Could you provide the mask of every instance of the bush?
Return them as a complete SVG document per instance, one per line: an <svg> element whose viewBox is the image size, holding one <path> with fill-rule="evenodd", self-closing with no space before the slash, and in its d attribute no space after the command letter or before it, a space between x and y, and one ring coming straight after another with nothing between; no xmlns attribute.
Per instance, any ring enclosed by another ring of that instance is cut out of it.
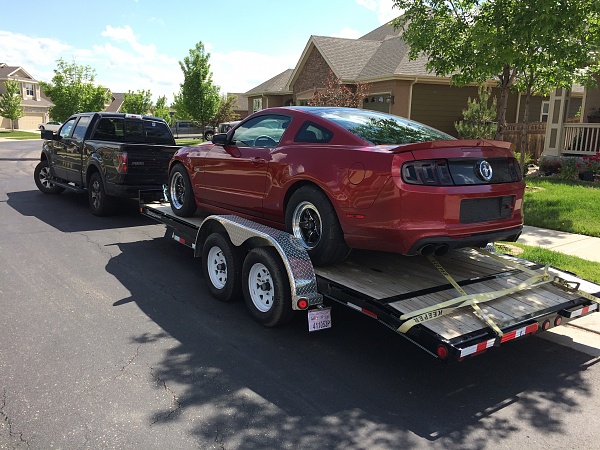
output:
<svg viewBox="0 0 600 450"><path fill-rule="evenodd" d="M539 171L546 175L551 175L559 173L561 169L561 158L558 157L542 156L539 161Z"/></svg>
<svg viewBox="0 0 600 450"><path fill-rule="evenodd" d="M463 120L454 123L458 134L461 139L478 139L485 138L490 139L494 137L497 127L494 122L496 111L496 97L493 98L490 106L489 101L491 93L491 88L480 86L478 90L478 99L474 99L468 98L467 109L463 109Z"/></svg>
<svg viewBox="0 0 600 450"><path fill-rule="evenodd" d="M578 179L578 173L579 173L577 165L578 165L578 158L574 157L561 157L561 167L559 176L561 179L570 180Z"/></svg>

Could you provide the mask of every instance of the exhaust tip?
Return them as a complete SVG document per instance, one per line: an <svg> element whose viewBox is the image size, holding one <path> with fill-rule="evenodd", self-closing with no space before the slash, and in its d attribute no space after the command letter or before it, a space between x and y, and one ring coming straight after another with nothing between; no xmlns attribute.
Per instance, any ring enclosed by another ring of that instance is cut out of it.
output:
<svg viewBox="0 0 600 450"><path fill-rule="evenodd" d="M432 244L427 244L420 248L419 253L420 255L424 256L428 256L434 253L437 247Z"/></svg>
<svg viewBox="0 0 600 450"><path fill-rule="evenodd" d="M435 255L438 256L443 256L447 254L449 250L449 245L447 244L441 244L435 251Z"/></svg>

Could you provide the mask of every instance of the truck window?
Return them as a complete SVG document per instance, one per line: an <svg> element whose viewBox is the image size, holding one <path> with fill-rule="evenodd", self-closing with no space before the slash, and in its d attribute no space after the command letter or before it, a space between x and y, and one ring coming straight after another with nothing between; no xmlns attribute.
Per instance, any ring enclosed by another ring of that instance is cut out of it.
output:
<svg viewBox="0 0 600 450"><path fill-rule="evenodd" d="M144 128L143 124L141 120L125 120L125 140L128 142L145 142L145 135Z"/></svg>
<svg viewBox="0 0 600 450"><path fill-rule="evenodd" d="M64 124L60 130L60 134L61 138L65 138L69 137L73 128L74 123L75 125L76 118L71 118L73 119L70 119Z"/></svg>
<svg viewBox="0 0 600 450"><path fill-rule="evenodd" d="M72 135L72 138L78 141L83 141L86 131L90 122L91 118L90 116L85 116L80 118L76 125Z"/></svg>
<svg viewBox="0 0 600 450"><path fill-rule="evenodd" d="M99 122L93 135L92 139L107 141L118 141L117 126L116 122L122 122L122 120L114 118L101 118ZM122 131L122 124L120 127Z"/></svg>
<svg viewBox="0 0 600 450"><path fill-rule="evenodd" d="M173 139L169 127L165 123L154 121L145 121L143 122L146 135L148 141L157 143L162 144L173 144Z"/></svg>

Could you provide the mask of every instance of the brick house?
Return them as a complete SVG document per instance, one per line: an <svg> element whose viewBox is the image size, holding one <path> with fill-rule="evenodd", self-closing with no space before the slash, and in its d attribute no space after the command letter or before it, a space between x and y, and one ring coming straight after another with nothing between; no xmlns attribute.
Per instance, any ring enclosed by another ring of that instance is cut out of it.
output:
<svg viewBox="0 0 600 450"><path fill-rule="evenodd" d="M42 94L39 83L28 73L22 67L16 66L10 66L5 63L0 63L0 96L6 92L5 82L9 80L15 80L19 82L20 90L22 99L21 104L23 106L25 115L15 122L15 129L30 130L37 129L40 123L48 122L49 118L48 112L50 107L53 106L52 102ZM10 120L0 116L0 128L11 128Z"/></svg>
<svg viewBox="0 0 600 450"><path fill-rule="evenodd" d="M316 91L324 87L330 69L344 84L353 85L358 82L370 84L370 94L363 102L362 108L391 113L424 123L456 136L454 123L462 118L462 111L467 107L467 98L478 98L476 85L461 87L452 86L449 77L439 77L425 69L426 56L410 61L408 45L402 40L401 32L386 24L357 39L311 36L294 69L286 70L245 93L248 100L248 113L269 107L306 104ZM530 102L530 121L547 121L549 109L549 98L535 97ZM520 94L512 93L509 98L506 116L508 122L518 122L522 119L524 104ZM566 114L573 118L581 105L581 96L574 92ZM499 97L499 90L495 89L493 94Z"/></svg>

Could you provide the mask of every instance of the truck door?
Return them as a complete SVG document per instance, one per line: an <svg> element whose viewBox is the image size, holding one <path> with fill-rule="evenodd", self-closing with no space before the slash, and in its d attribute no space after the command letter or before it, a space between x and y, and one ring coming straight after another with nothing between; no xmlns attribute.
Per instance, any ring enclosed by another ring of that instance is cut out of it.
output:
<svg viewBox="0 0 600 450"><path fill-rule="evenodd" d="M52 154L50 160L51 170L55 176L62 179L66 179L65 159L66 153L66 146L70 144L70 137L77 119L76 117L70 119L61 126L57 140L52 140Z"/></svg>
<svg viewBox="0 0 600 450"><path fill-rule="evenodd" d="M84 116L79 118L70 137L65 140L64 152L63 157L65 171L65 175L64 179L68 181L73 182L77 185L81 186L83 177L82 175L83 163L83 147L84 137L91 119L91 116Z"/></svg>

